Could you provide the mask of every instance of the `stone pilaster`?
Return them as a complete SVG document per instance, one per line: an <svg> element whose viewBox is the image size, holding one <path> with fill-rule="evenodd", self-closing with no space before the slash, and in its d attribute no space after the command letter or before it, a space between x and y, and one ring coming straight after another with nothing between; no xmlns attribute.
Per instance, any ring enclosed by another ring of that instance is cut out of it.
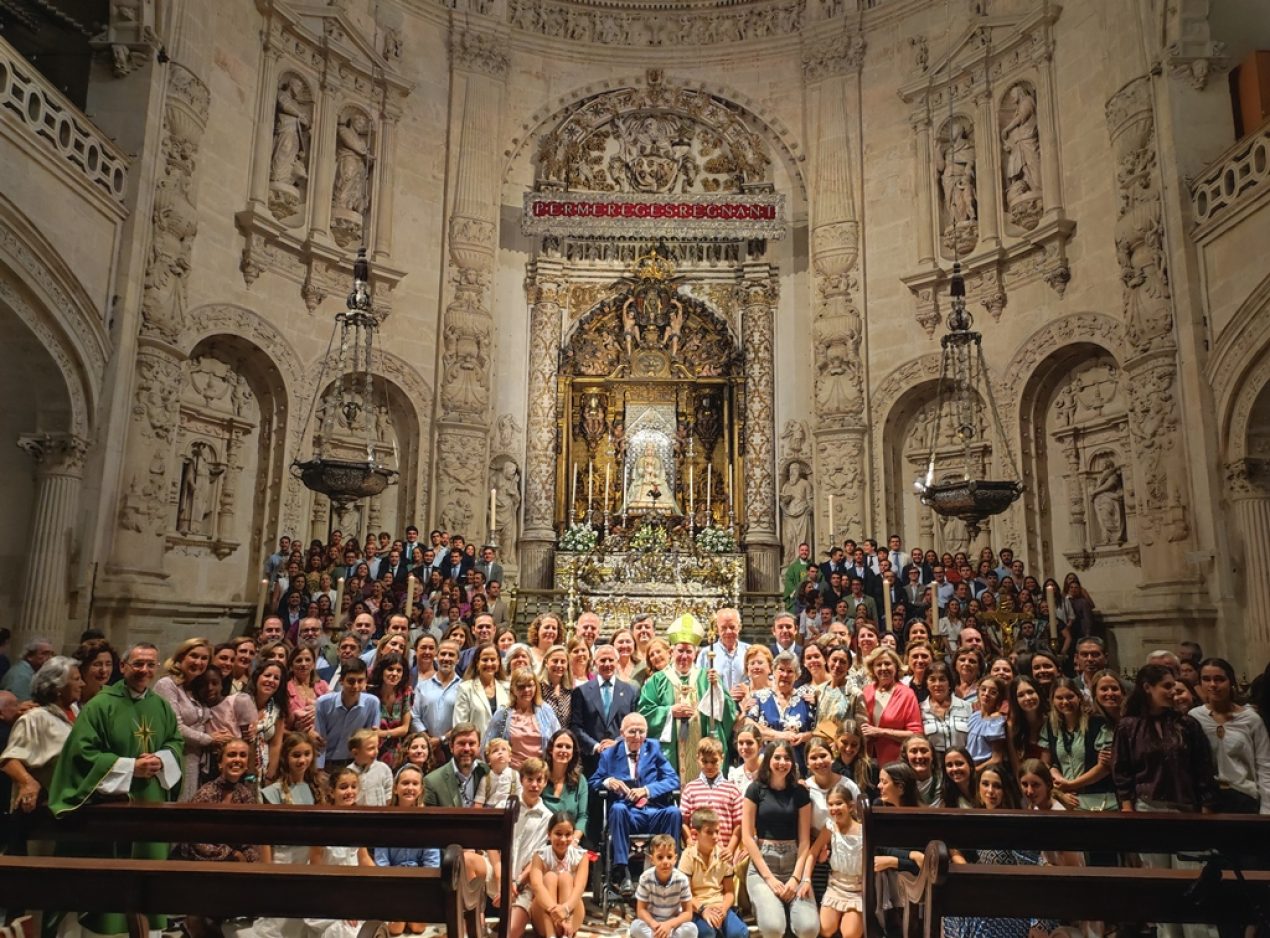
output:
<svg viewBox="0 0 1270 938"><path fill-rule="evenodd" d="M819 549L827 549L847 536L859 537L864 533L867 514L864 466L869 465L862 356L863 318L851 295L855 287L860 235L855 206L855 180L846 102L856 98L854 90L860 64L858 56L840 60L841 67L819 80L818 134L815 155L811 255L819 300L813 321L812 346L815 368L814 475L817 481L816 515Z"/></svg>
<svg viewBox="0 0 1270 938"><path fill-rule="evenodd" d="M133 400L127 446L127 464L120 503L114 569L151 576L162 575L165 531L173 527L172 504L176 484L174 444L176 436L184 354L178 348L186 324L187 288L193 242L197 232L197 157L210 106L209 90L195 74L177 62L169 65L161 146L142 299Z"/></svg>
<svg viewBox="0 0 1270 938"><path fill-rule="evenodd" d="M1263 459L1242 459L1225 465L1227 489L1234 515L1235 581L1243 609L1243 647L1241 656L1245 662L1261 662L1270 656L1270 487L1270 468Z"/></svg>
<svg viewBox="0 0 1270 938"><path fill-rule="evenodd" d="M490 422L493 349L493 323L489 300L498 228L498 164L499 132L508 60L497 36L467 28L456 18L452 27L450 43L455 109L460 114L455 178L448 229L448 273L453 290L442 315L438 399L435 502L440 525L476 539L483 533Z"/></svg>
<svg viewBox="0 0 1270 938"><path fill-rule="evenodd" d="M555 541L555 500L557 465L556 375L562 335L561 308L565 288L560 260L540 257L532 267L526 281L527 296L531 305L529 339L528 407L524 509L524 530L520 539L521 583L527 588L550 588L552 580L552 559Z"/></svg>
<svg viewBox="0 0 1270 938"><path fill-rule="evenodd" d="M77 517L87 444L82 438L68 433L51 434L39 433L22 435L16 443L34 459L36 483L35 501L30 530L27 537L28 559L13 645L19 649L34 636L47 637L57 646L74 637L65 635L68 617L67 596L72 564L72 548L77 532Z"/></svg>
<svg viewBox="0 0 1270 938"><path fill-rule="evenodd" d="M745 527L743 533L743 546L747 556L749 589L771 591L779 589L780 545L776 527L774 376L774 317L777 300L777 282L771 266L759 260L744 264L742 285L742 337L746 370L744 456Z"/></svg>
<svg viewBox="0 0 1270 938"><path fill-rule="evenodd" d="M1143 76L1130 81L1107 102L1106 115L1114 154L1120 206L1115 229L1116 250L1123 280L1123 314L1127 338L1124 383L1129 395L1129 427L1134 450L1144 586L1171 587L1194 578L1185 558L1192 538L1188 517L1189 477L1180 426L1177 352L1155 140L1151 77Z"/></svg>

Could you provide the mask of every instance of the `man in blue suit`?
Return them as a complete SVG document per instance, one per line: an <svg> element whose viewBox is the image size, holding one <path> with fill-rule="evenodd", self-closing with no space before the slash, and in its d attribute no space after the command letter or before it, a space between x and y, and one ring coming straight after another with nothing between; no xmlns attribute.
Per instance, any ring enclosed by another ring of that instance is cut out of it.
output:
<svg viewBox="0 0 1270 938"><path fill-rule="evenodd" d="M618 655L613 645L597 645L593 661L597 677L573 687L572 693L570 728L579 741L584 772L589 777L597 768L601 755L610 748L618 744L623 720L628 714L637 710L639 695L639 688L616 677Z"/></svg>
<svg viewBox="0 0 1270 938"><path fill-rule="evenodd" d="M634 886L628 870L630 834L670 834L678 841L682 823L679 809L673 804L672 795L681 787L678 775L663 754L659 742L647 740L647 721L638 713L631 713L624 718L621 725L622 741L604 751L589 783L593 796L609 801L608 824L613 860L612 878L623 896L633 896Z"/></svg>

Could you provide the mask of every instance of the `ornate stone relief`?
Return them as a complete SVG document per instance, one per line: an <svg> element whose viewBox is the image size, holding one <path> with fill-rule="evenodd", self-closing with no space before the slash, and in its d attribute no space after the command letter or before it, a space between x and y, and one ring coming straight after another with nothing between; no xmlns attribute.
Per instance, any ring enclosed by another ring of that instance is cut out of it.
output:
<svg viewBox="0 0 1270 938"><path fill-rule="evenodd" d="M810 447L810 436L806 421L787 421L781 436L781 456L778 466L780 485L778 494L781 522L781 563L785 564L797 557L798 544L805 542L814 547L814 522L816 495L813 483L812 453Z"/></svg>
<svg viewBox="0 0 1270 938"><path fill-rule="evenodd" d="M858 70L862 67L866 46L865 38L858 32L848 36L837 33L808 43L803 52L803 76L808 83L828 76Z"/></svg>
<svg viewBox="0 0 1270 938"><path fill-rule="evenodd" d="M1187 81L1196 91L1205 89L1210 73L1227 65L1227 51L1224 43L1213 40L1209 18L1211 10L1211 0L1174 0L1166 5L1165 18L1166 45L1164 51L1164 61L1173 77Z"/></svg>
<svg viewBox="0 0 1270 938"><path fill-rule="evenodd" d="M914 78L900 89L900 98L912 106L917 204L917 270L901 278L915 296L917 321L932 337L940 320L939 297L946 292L949 260L959 260L965 270L969 301L978 302L996 319L1003 315L1010 287L1041 278L1062 297L1071 276L1065 249L1076 225L1064 216L1058 160L1056 101L1053 91L1052 29L1061 9L1043 2L1021 16L980 16L933 64L926 53L918 54ZM923 36L912 40L919 52L926 46Z"/></svg>
<svg viewBox="0 0 1270 938"><path fill-rule="evenodd" d="M183 66L171 62L171 74L164 110L161 176L156 186L151 217L152 229L142 303L142 334L171 343L179 336L185 321L186 288L193 242L198 226L195 175L199 146L208 115L209 95L205 85Z"/></svg>
<svg viewBox="0 0 1270 938"><path fill-rule="evenodd" d="M701 89L664 85L661 73L653 69L644 85L600 93L573 110L556 128L541 139L536 152L538 187L548 189L555 187L578 191L662 193L737 193L746 185L767 181L771 159L765 141L748 124L739 108Z"/></svg>
<svg viewBox="0 0 1270 938"><path fill-rule="evenodd" d="M1160 537L1174 543L1188 537L1186 468L1179 431L1180 409L1176 394L1177 367L1171 291L1169 286L1149 75L1131 81L1107 102L1106 115L1114 152L1119 206L1115 235L1123 282L1123 314L1129 349L1126 366L1131 415L1130 428L1141 473L1141 539L1146 546L1154 545Z"/></svg>
<svg viewBox="0 0 1270 938"><path fill-rule="evenodd" d="M396 34L397 59L385 54L394 50L383 33L377 45L360 16L337 5L319 10L294 8L287 0L255 0L268 25L263 35L262 89L256 115L257 134L248 206L235 217L245 242L239 267L248 286L268 270L299 283L301 296L311 313L329 296L343 296L349 281L354 250L363 245L370 249L377 310L388 312L391 291L405 274L391 266L392 208L391 168L394 156L395 126L411 87L396 71L401 38Z"/></svg>
<svg viewBox="0 0 1270 938"><path fill-rule="evenodd" d="M450 52L452 61L455 67L483 73L501 79L506 77L509 69L509 59L506 45L494 34L477 30L457 29L451 32Z"/></svg>
<svg viewBox="0 0 1270 938"><path fill-rule="evenodd" d="M509 22L515 28L552 38L606 45L644 47L670 47L724 43L789 35L799 32L803 25L805 0L780 0L776 2L747 4L744 9L731 10L712 6L669 15L661 10L593 9L591 5L577 5L557 0L508 0ZM817 5L833 8L840 5L839 0L816 0Z"/></svg>
<svg viewBox="0 0 1270 938"><path fill-rule="evenodd" d="M156 4L151 0L114 0L109 5L109 20L105 30L90 40L90 46L108 56L113 74L117 78L125 77L152 57L161 43L156 31Z"/></svg>

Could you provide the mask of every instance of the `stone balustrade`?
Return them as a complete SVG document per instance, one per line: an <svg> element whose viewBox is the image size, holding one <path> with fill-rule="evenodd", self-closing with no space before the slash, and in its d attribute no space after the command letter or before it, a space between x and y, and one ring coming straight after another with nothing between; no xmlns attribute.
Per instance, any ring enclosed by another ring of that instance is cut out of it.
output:
<svg viewBox="0 0 1270 938"><path fill-rule="evenodd" d="M1232 220L1241 216L1242 212L1270 192L1270 122L1266 122L1254 132L1240 140L1226 151L1203 172L1192 185L1192 201L1196 224L1195 239L1202 241Z"/></svg>
<svg viewBox="0 0 1270 938"><path fill-rule="evenodd" d="M37 148L81 178L89 187L104 193L114 202L123 203L127 184L128 159L124 152L98 130L88 119L9 44L0 38L0 125L17 131Z"/></svg>

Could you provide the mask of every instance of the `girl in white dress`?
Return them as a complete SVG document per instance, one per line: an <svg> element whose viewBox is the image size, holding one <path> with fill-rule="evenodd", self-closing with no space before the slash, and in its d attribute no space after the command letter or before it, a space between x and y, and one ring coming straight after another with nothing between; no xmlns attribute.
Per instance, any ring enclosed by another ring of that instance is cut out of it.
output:
<svg viewBox="0 0 1270 938"><path fill-rule="evenodd" d="M828 938L841 931L841 938L861 938L864 929L862 891L863 860L861 827L855 815L854 800L849 784L844 781L831 790L827 799L829 822L811 848L811 856L817 856L825 847L829 847L831 872L820 910L820 936Z"/></svg>
<svg viewBox="0 0 1270 938"><path fill-rule="evenodd" d="M310 848L309 861L311 865L352 866L362 866L375 867L375 862L365 847L328 846ZM356 938L363 922L355 920L306 919L302 920L305 926L305 938ZM331 773L332 803L338 807L349 808L357 805L360 777L356 771L346 767Z"/></svg>
<svg viewBox="0 0 1270 938"><path fill-rule="evenodd" d="M530 914L535 931L544 938L574 938L583 920L584 912L582 896L587 884L589 863L588 853L574 842L574 818L569 812L556 812L548 822L549 841L534 854L530 874L532 898Z"/></svg>
<svg viewBox="0 0 1270 938"><path fill-rule="evenodd" d="M325 783L316 767L314 747L308 736L298 732L289 732L283 738L279 754L279 780L261 790L261 799L265 804L284 805L312 805L327 802ZM301 938L304 932L303 920L274 917L257 919L253 930L258 938ZM264 844L260 850L261 860L266 863L305 865L310 862L310 848L304 846L274 845Z"/></svg>

